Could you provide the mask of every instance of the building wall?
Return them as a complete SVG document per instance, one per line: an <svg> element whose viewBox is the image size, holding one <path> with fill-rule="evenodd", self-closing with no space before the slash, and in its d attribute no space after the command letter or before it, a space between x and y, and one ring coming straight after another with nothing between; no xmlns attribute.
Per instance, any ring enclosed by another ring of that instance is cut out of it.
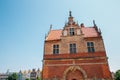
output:
<svg viewBox="0 0 120 80"><path fill-rule="evenodd" d="M67 68L71 67L72 66L78 66L83 70L84 70L86 74L88 79L95 78L93 77L102 78L108 78L112 77L109 75L111 75L109 69L108 64L105 57L97 58L89 58L91 57L87 58L75 59L71 59L67 60L69 59L55 60L45 60L44 65L45 65L43 69L43 77L48 79L49 78L51 79L55 77L60 78L58 79L62 80L65 74L64 74Z"/></svg>
<svg viewBox="0 0 120 80"><path fill-rule="evenodd" d="M44 49L43 66L42 79L45 80L80 80L92 80L97 78L98 79L105 79L112 80L110 70L109 72L109 67L103 41L101 34L96 25L94 21L94 27L86 28L85 27L83 23L80 27L77 23L74 22L73 18L70 12L70 15L68 19L68 23L66 24L65 25L62 31L62 33L56 32L54 31L57 34L52 33L51 34L52 30L51 30L46 39L44 45ZM94 46L95 52L89 52L88 54L87 43L88 42L93 42L94 44ZM76 44L76 53L70 54L69 44L74 43ZM59 54L53 54L53 45L55 45L58 44L59 46ZM70 34L71 28L74 28L74 32L73 35ZM61 37L58 37L59 36Z"/></svg>
<svg viewBox="0 0 120 80"><path fill-rule="evenodd" d="M64 75L66 69L72 66L78 66L83 70L84 70L87 76L87 79L100 78L100 79L105 78L111 79L111 74L109 70L109 66L107 62L107 59L105 50L102 38L101 37L95 38L83 38L81 34L81 36L65 37L61 37L61 40L48 42L45 42L45 50L44 61L43 74L43 78L46 79L52 79L56 77L57 78L60 80L65 80L64 77L65 73ZM88 53L87 48L87 42L89 41L94 42L95 53ZM69 44L72 43L76 43L77 47L76 45L77 53L75 54L70 54L69 49ZM52 55L53 53L52 49L54 48L52 46L55 44L59 44L60 48L60 53L56 55Z"/></svg>
<svg viewBox="0 0 120 80"><path fill-rule="evenodd" d="M76 36L72 37L62 37L62 39L57 41L47 42L45 44L45 50L44 61L43 74L43 78L46 79L52 79L56 77L57 78L60 80L65 80L64 77L65 73L64 75L66 69L72 66L78 66L83 70L84 70L87 76L87 79L99 78L100 79L104 78L111 79L111 74L109 70L109 66L108 64L105 50L102 38L85 38L87 39L80 37L82 36ZM88 53L87 48L87 44L85 44L89 41L95 42L94 43L95 53ZM69 51L69 44L71 43L76 43L77 45L77 53L75 54L70 54ZM54 48L52 46L55 44L59 44L60 46L60 53L56 55L52 55L53 53L52 49Z"/></svg>
<svg viewBox="0 0 120 80"><path fill-rule="evenodd" d="M86 39L81 36L83 35L79 36L75 36L69 37L71 36L65 37L61 37L61 40L55 41L51 41L45 42L45 52L43 53L48 54L53 54L53 45L55 44L59 44L60 49L59 47L60 51L59 49L60 53L58 54L69 54L70 53L69 50L69 44L72 43L76 43L76 45L77 53L81 53L86 52L84 53L88 52L87 49L87 42L93 42L94 44L95 52L101 52L105 51L103 41L101 37L97 38L86 38Z"/></svg>

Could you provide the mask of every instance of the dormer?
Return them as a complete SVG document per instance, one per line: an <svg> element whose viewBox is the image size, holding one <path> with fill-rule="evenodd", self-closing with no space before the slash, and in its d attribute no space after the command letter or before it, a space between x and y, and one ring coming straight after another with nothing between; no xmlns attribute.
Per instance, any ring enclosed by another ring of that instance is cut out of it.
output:
<svg viewBox="0 0 120 80"><path fill-rule="evenodd" d="M69 13L68 22L66 23L65 24L63 31L63 36L70 36L81 35L81 29L79 25L77 25L79 24L75 22L72 16L71 11Z"/></svg>

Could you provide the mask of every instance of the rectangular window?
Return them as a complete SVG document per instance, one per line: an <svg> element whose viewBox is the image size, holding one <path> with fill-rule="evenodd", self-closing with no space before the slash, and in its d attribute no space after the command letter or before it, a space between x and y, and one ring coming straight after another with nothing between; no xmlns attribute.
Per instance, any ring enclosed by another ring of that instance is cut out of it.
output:
<svg viewBox="0 0 120 80"><path fill-rule="evenodd" d="M75 35L74 34L74 28L71 28L69 29L70 35L71 36Z"/></svg>
<svg viewBox="0 0 120 80"><path fill-rule="evenodd" d="M53 45L53 54L58 54L59 52L59 45Z"/></svg>
<svg viewBox="0 0 120 80"><path fill-rule="evenodd" d="M94 45L94 43L92 42L87 42L88 53L89 52L95 52Z"/></svg>
<svg viewBox="0 0 120 80"><path fill-rule="evenodd" d="M70 53L76 53L76 44L75 43L73 44L68 45L70 46Z"/></svg>

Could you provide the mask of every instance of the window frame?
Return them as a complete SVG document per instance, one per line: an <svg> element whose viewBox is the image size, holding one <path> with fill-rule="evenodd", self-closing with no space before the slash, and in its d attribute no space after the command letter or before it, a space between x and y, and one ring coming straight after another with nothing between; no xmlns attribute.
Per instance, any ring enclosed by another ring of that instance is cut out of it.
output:
<svg viewBox="0 0 120 80"><path fill-rule="evenodd" d="M52 53L55 54L59 54L59 44L53 44L52 49L53 50Z"/></svg>
<svg viewBox="0 0 120 80"><path fill-rule="evenodd" d="M94 42L90 41L88 41L87 44L87 49L88 53L94 53L95 51Z"/></svg>
<svg viewBox="0 0 120 80"><path fill-rule="evenodd" d="M75 35L75 28L69 28L69 35L71 36Z"/></svg>
<svg viewBox="0 0 120 80"><path fill-rule="evenodd" d="M74 54L77 53L77 48L75 47L77 47L76 43L70 43L69 46L69 52L70 54Z"/></svg>

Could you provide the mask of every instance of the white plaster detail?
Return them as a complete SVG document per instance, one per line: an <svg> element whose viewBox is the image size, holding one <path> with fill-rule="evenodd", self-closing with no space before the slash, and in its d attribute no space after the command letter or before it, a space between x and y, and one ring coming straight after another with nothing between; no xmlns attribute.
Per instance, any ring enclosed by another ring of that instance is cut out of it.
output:
<svg viewBox="0 0 120 80"><path fill-rule="evenodd" d="M80 35L81 33L80 29L77 29L77 35Z"/></svg>
<svg viewBox="0 0 120 80"><path fill-rule="evenodd" d="M63 33L64 36L67 36L67 30L64 30Z"/></svg>

